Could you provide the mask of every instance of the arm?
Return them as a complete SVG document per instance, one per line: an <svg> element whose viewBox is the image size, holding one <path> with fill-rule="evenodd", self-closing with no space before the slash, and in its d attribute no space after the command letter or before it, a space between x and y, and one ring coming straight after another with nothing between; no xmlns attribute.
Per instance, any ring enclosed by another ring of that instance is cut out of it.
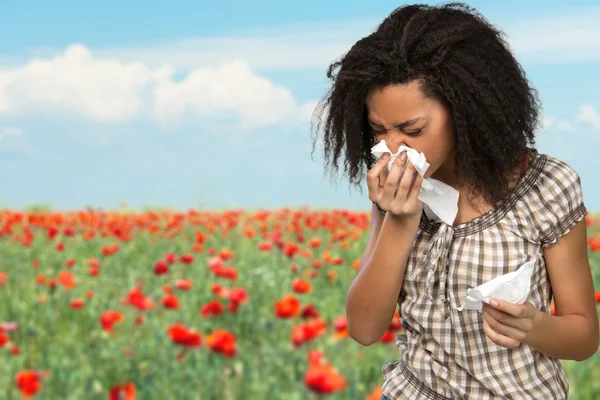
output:
<svg viewBox="0 0 600 400"><path fill-rule="evenodd" d="M532 303L514 304L496 299L491 300L489 305L483 304L484 330L494 343L509 348L516 348L523 342L540 352L555 358L582 361L588 359L599 349L599 327L592 279L587 251L586 226L583 219L567 234L558 241L554 246L544 249L544 256L554 295L556 317L538 310Z"/></svg>
<svg viewBox="0 0 600 400"><path fill-rule="evenodd" d="M548 158L546 166L538 178L537 189L531 192L534 208L532 222L540 233L546 267L554 296L556 316L549 315L540 311L529 302L517 305L502 301L495 305L490 300L490 306L484 303L483 312L485 321L484 330L493 342L506 347L513 348L524 342L538 351L554 358L582 361L590 357L597 351L599 344L598 316L595 303L593 284L587 250L587 229L583 217L586 212L583 202L580 176L568 163ZM579 221L572 229L569 221L575 219Z"/></svg>
<svg viewBox="0 0 600 400"><path fill-rule="evenodd" d="M373 212L378 214L382 220L379 232L372 230L360 270L351 285L347 294L346 307L349 334L356 341L366 346L373 344L381 338L392 319L395 311L408 259L418 228L421 214L408 218L399 218L388 212L384 218L376 208ZM376 228L378 223L375 219L373 224Z"/></svg>
<svg viewBox="0 0 600 400"><path fill-rule="evenodd" d="M556 316L549 315L537 310L533 326L525 341L529 345L539 351L556 358L582 361L590 357L599 349L599 324L594 295L594 290L587 250L587 237L585 221L581 220L571 232L559 240L555 245L544 250L544 256L554 295Z"/></svg>
<svg viewBox="0 0 600 400"><path fill-rule="evenodd" d="M384 215L379 211L373 202L371 213L371 220L370 235L365 249L361 261L361 267L369 259L376 242L379 236L384 219Z"/></svg>

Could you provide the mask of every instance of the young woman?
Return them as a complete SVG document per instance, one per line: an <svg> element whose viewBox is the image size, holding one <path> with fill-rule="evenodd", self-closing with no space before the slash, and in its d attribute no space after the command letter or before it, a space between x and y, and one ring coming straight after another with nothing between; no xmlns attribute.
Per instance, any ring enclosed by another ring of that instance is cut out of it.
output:
<svg viewBox="0 0 600 400"><path fill-rule="evenodd" d="M356 42L344 57L330 66L328 76L334 83L316 111L326 115L323 140L325 160L337 168L341 153L351 183L361 186L364 170L372 206L372 227L359 272L348 291L346 304L349 332L355 340L367 346L381 339L398 305L405 333L395 339L401 356L383 365L383 399L566 399L569 385L559 359L585 360L595 353L599 344L599 328L586 242L585 208L578 174L567 163L534 149L534 132L538 123L538 98L499 32L472 8L458 3L440 6L413 5L397 8L369 35ZM457 310L464 302L468 289L515 270L530 260L534 265L529 296L523 305L495 299L483 304L482 310ZM423 180L433 178L459 191L458 212L452 224L440 222L424 213L419 194ZM402 152L388 172L386 155L375 161L369 150L383 139L393 154L403 145L424 154L430 166L422 178ZM550 313L553 298L556 316Z"/></svg>

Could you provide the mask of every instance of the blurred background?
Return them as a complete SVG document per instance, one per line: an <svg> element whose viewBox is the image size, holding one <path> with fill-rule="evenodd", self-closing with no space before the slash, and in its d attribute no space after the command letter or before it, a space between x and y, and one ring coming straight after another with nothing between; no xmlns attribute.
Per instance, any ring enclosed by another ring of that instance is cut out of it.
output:
<svg viewBox="0 0 600 400"><path fill-rule="evenodd" d="M328 87L325 68L402 3L391 1L326 1L287 2L266 0L217 2L197 1L137 1L71 2L0 1L0 98L0 170L3 178L0 199L5 206L20 207L43 203L59 209L118 206L123 200L133 207L147 206L249 208L308 205L312 207L366 209L367 192L350 191L342 179L334 186L324 174L319 151L311 160L310 120L313 107ZM543 101L544 125L538 135L538 149L571 163L580 173L588 208L600 210L600 186L596 184L600 160L595 154L600 147L600 80L595 78L600 60L599 3L595 1L470 1L490 21L504 30L509 42Z"/></svg>
<svg viewBox="0 0 600 400"><path fill-rule="evenodd" d="M341 175L335 184L325 177L320 147L312 158L310 125L313 108L329 87L325 70L357 40L371 32L400 2L379 0L281 1L106 1L101 2L0 0L0 229L0 348L7 349L0 357L0 398L81 399L85 398L300 399L327 396L338 399L378 399L381 364L399 358L391 338L402 331L397 318L382 342L364 349L346 337L344 315L345 292L356 273L368 235L370 204L367 191L350 190ZM568 162L580 174L588 216L590 258L597 289L600 285L599 183L600 151L600 3L596 1L468 1L503 32L543 102L543 119L536 144L540 151ZM597 356L582 363L566 362L574 399L600 398L600 364ZM188 329L196 329L204 346L231 356L230 339L237 338L237 353L232 357L213 357ZM331 368L312 370L309 349L325 356ZM325 321L323 325L297 325L309 321Z"/></svg>

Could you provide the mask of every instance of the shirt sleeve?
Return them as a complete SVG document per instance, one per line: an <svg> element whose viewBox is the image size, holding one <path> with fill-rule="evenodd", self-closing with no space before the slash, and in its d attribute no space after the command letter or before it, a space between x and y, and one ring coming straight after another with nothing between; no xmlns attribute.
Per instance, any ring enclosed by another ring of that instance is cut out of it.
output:
<svg viewBox="0 0 600 400"><path fill-rule="evenodd" d="M541 247L549 247L557 243L559 239L571 231L573 227L588 214L584 201L580 178L578 174L570 165L563 161L549 157L544 168L539 177L537 185L533 188L536 193L534 197L533 218L540 232Z"/></svg>

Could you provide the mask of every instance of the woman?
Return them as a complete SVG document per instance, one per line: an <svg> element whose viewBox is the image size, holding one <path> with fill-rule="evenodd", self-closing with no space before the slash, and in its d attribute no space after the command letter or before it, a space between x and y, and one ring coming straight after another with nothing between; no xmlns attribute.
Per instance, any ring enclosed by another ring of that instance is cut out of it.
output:
<svg viewBox="0 0 600 400"><path fill-rule="evenodd" d="M584 360L595 354L599 343L598 321L586 244L585 208L578 174L567 163L536 151L533 134L538 123L539 107L537 95L498 31L473 9L462 3L439 6L411 5L395 9L373 33L358 41L341 60L331 65L328 74L333 86L316 111L326 115L323 140L325 160L336 169L343 151L350 182L360 186L364 167L370 199L373 203L371 232L357 276L348 290L346 308L349 332L354 339L367 347L381 338L398 305L405 333L395 338L401 358L384 364L383 399L446 398L485 399L566 399L569 385L559 359ZM534 264L529 295L522 305L496 299L483 303L481 310L460 310L469 289L517 269L528 261ZM456 218L449 225L423 213L423 202L419 199L422 182L431 178L448 185L459 192ZM386 155L375 162L370 153L372 147L383 140L393 154L404 146L423 154L430 165L422 178L402 151L388 173ZM551 315L552 298L556 315Z"/></svg>

